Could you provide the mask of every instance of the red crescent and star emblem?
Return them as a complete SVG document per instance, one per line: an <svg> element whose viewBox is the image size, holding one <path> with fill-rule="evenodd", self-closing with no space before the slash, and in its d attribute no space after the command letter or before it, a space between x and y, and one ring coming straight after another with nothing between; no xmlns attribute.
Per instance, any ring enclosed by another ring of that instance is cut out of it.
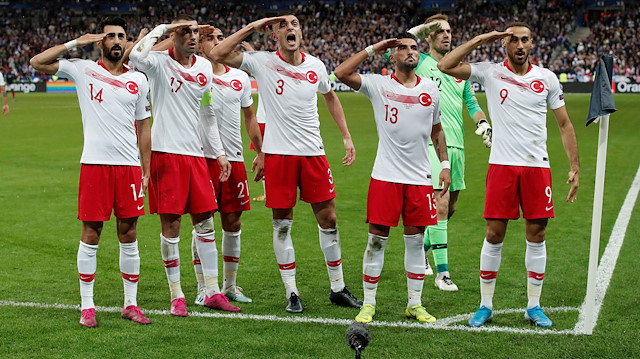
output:
<svg viewBox="0 0 640 359"><path fill-rule="evenodd" d="M235 79L230 82L230 87L235 90L237 91L241 91L243 87L241 81Z"/></svg>
<svg viewBox="0 0 640 359"><path fill-rule="evenodd" d="M126 90L132 94L134 94L134 95L138 93L139 89L138 85L135 82L131 81L130 81L125 84L125 86Z"/></svg>
<svg viewBox="0 0 640 359"><path fill-rule="evenodd" d="M544 91L544 85L541 81L537 80L531 82L529 87L532 88L530 89L536 93L540 93Z"/></svg>
<svg viewBox="0 0 640 359"><path fill-rule="evenodd" d="M422 94L418 95L418 100L421 105L426 106L430 106L432 103L432 99L430 95L426 93L420 93Z"/></svg>
<svg viewBox="0 0 640 359"><path fill-rule="evenodd" d="M309 71L306 73L306 77L309 82L309 83L314 84L318 81L318 75L313 71Z"/></svg>
<svg viewBox="0 0 640 359"><path fill-rule="evenodd" d="M196 76L196 80L199 85L201 86L205 86L207 82L207 79L205 75L201 73L198 73Z"/></svg>

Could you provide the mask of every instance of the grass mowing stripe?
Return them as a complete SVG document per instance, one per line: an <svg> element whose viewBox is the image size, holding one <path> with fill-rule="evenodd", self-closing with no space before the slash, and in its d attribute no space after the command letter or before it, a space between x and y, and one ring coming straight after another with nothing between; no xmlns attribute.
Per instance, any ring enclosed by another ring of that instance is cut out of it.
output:
<svg viewBox="0 0 640 359"><path fill-rule="evenodd" d="M467 313L446 318L438 319L437 323L424 323L400 321L393 322L385 321L375 321L367 324L370 326L377 327L410 328L417 329L452 330L466 331L497 332L520 334L539 334L546 335L550 334L571 335L577 333L573 330L533 329L527 329L503 327L491 327L471 328L465 325L457 325L453 323L470 319L475 313ZM193 317L227 319L258 320L276 322L301 323L312 323L328 325L350 325L354 320L344 319L292 316L282 317L274 315L260 315L232 313L190 311L189 316ZM18 302L14 301L0 300L0 306L5 306L80 310L79 305L73 305L54 303ZM96 306L96 312L118 313L123 309L119 307L112 307ZM558 307L554 308L544 308L548 312L560 312L577 311L578 307ZM164 310L144 309L146 315L170 315L170 311ZM513 309L496 310L494 314L524 313L524 309Z"/></svg>
<svg viewBox="0 0 640 359"><path fill-rule="evenodd" d="M611 233L608 243L602 256L598 268L596 283L594 314L593 318L594 324L594 329L597 324L599 312L601 308L615 268L616 264L626 233L627 228L640 190L640 166L624 201ZM584 331L585 323L585 315L586 299L580 308L579 318L574 330L580 333Z"/></svg>

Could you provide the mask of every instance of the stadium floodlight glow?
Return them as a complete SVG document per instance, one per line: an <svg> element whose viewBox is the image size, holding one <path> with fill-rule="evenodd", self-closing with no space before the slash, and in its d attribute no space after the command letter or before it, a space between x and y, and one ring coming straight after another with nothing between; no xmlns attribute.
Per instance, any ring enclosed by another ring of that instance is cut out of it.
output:
<svg viewBox="0 0 640 359"><path fill-rule="evenodd" d="M597 152L593 210L587 285L583 316L585 324L583 334L592 335L597 318L595 298L599 253L599 243L600 239L605 176L609 121L610 114L616 111L612 90L611 79L613 64L613 55L604 55L598 65L587 118L586 127L593 122L599 122L599 132Z"/></svg>

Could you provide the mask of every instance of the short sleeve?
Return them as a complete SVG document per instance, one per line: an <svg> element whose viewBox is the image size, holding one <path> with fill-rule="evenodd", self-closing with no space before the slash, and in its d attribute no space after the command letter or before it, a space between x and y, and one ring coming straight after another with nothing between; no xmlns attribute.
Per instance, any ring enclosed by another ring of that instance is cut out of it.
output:
<svg viewBox="0 0 640 359"><path fill-rule="evenodd" d="M471 70L469 80L477 83L484 84L485 82L485 77L489 71L493 63L483 62L477 62L475 63L469 63Z"/></svg>
<svg viewBox="0 0 640 359"><path fill-rule="evenodd" d="M241 65L239 69L247 71L252 74L255 74L260 65L266 63L266 59L264 55L264 52L260 51L249 51L243 53L243 60Z"/></svg>
<svg viewBox="0 0 640 359"><path fill-rule="evenodd" d="M253 99L251 91L251 82L248 76L243 76L243 81L242 79L243 86L241 98L240 102L241 106L241 107L245 108L251 106L253 103Z"/></svg>
<svg viewBox="0 0 640 359"><path fill-rule="evenodd" d="M145 76L140 76L141 80L139 82L139 89L140 91L139 98L136 104L136 108L135 119L138 120L143 120L151 116L149 98L148 93L149 95L149 87L148 82Z"/></svg>
<svg viewBox="0 0 640 359"><path fill-rule="evenodd" d="M547 76L549 84L549 88L547 100L549 106L553 111L566 105L565 104L563 92L562 87L559 81L553 73L552 75Z"/></svg>
<svg viewBox="0 0 640 359"><path fill-rule="evenodd" d="M73 60L59 59L58 62L59 64L58 71L56 74L56 76L70 79L74 81L79 77L80 71L77 66L79 61L83 60Z"/></svg>
<svg viewBox="0 0 640 359"><path fill-rule="evenodd" d="M362 94L368 97L370 97L370 95L372 84L373 79L371 74L357 74L360 76L361 80L361 85L359 89L355 92L363 93Z"/></svg>
<svg viewBox="0 0 640 359"><path fill-rule="evenodd" d="M330 83L328 74L323 64L322 64L318 72L319 72L319 79L318 90L321 94L325 94L331 91L331 85Z"/></svg>

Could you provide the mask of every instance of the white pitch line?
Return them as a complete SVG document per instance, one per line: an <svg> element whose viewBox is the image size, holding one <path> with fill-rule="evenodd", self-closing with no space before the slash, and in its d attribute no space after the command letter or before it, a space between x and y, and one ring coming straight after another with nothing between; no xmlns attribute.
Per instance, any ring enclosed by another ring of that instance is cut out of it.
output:
<svg viewBox="0 0 640 359"><path fill-rule="evenodd" d="M481 332L501 332L517 334L562 335L576 335L575 330L533 329L527 329L489 326L489 327L474 328L454 323L467 320L473 316L474 312L441 319L434 323L425 323L401 321L392 322L386 321L373 321L367 325L375 327L387 327L462 331ZM347 326L354 322L350 319L345 319L293 316L282 317L274 315L258 315L252 314L209 312L189 311L189 317L236 319L296 323L315 323L329 325L342 325ZM56 303L52 304L31 302L21 302L0 300L0 306L29 307L73 310L77 311L81 308L77 305L60 304ZM96 306L96 312L118 313L123 309L119 307L108 307ZM578 307L558 307L554 308L545 308L545 312L560 312L577 311ZM145 313L151 315L171 315L168 310L160 310L144 309ZM524 309L495 310L493 314L507 314L524 312Z"/></svg>
<svg viewBox="0 0 640 359"><path fill-rule="evenodd" d="M600 260L596 277L595 302L593 319L595 328L600 310L614 271L616 264L631 216L634 207L640 190L640 166L625 199L615 223L605 250ZM578 321L575 326L574 331L577 333L584 333L584 328L586 324L586 316L585 312L586 298L580 309Z"/></svg>

